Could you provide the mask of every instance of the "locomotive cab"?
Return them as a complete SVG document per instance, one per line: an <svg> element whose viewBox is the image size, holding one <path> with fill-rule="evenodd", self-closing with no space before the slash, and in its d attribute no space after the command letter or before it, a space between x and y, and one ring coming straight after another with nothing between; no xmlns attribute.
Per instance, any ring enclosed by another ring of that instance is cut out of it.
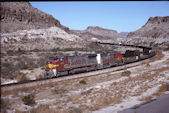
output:
<svg viewBox="0 0 169 113"><path fill-rule="evenodd" d="M57 72L62 71L64 71L64 65L68 63L67 59L66 61L67 58L66 57L58 56L53 56L55 57L50 57L48 61L46 63L46 70L49 74L49 76L57 76ZM51 75L52 72L53 75Z"/></svg>

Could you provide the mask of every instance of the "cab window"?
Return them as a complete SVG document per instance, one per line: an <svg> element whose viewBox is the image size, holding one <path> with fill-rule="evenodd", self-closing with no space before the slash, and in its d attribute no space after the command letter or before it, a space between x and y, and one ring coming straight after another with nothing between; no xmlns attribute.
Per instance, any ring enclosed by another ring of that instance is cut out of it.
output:
<svg viewBox="0 0 169 113"><path fill-rule="evenodd" d="M64 61L64 57L61 57L60 60L63 61Z"/></svg>
<svg viewBox="0 0 169 113"><path fill-rule="evenodd" d="M53 60L55 60L55 61L59 59L55 57Z"/></svg>
<svg viewBox="0 0 169 113"><path fill-rule="evenodd" d="M51 57L50 56L49 60L55 60L55 61L59 59L55 57L53 57L55 58Z"/></svg>

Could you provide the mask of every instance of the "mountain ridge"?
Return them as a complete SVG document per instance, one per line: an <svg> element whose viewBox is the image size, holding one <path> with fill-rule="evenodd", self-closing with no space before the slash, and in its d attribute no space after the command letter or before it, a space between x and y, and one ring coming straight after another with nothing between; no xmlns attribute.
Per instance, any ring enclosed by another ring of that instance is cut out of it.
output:
<svg viewBox="0 0 169 113"><path fill-rule="evenodd" d="M1 13L1 33L5 33L14 32L18 30L35 29L47 28L51 27L56 26L64 30L64 31L68 31L69 29L68 27L61 25L60 21L56 19L51 15L45 13L41 11L36 8L35 8L28 2L2 2L0 3Z"/></svg>

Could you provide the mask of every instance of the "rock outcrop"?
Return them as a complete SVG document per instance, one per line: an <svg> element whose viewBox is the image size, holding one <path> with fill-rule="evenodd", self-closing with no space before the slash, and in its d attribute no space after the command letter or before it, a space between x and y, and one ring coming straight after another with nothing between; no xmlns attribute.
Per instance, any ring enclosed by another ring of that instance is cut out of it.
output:
<svg viewBox="0 0 169 113"><path fill-rule="evenodd" d="M33 7L32 6L29 2L1 2L0 5L1 20L1 33L5 33L14 32L18 30L35 29L39 29L46 28L54 26L58 27L64 30L64 31L68 31L70 29L62 25L61 24L59 21L52 16L41 11Z"/></svg>
<svg viewBox="0 0 169 113"><path fill-rule="evenodd" d="M146 24L139 29L133 32L130 32L127 37L140 37L155 38L169 38L169 16L162 17L158 17L158 16L156 17L150 17Z"/></svg>
<svg viewBox="0 0 169 113"><path fill-rule="evenodd" d="M18 30L17 32L7 33L1 33L1 49L2 51L11 50L16 51L20 48L22 48L22 50L27 51L38 49L39 50L49 50L59 48L74 48L78 47L79 48L84 46L84 41L83 44L81 38L76 35L72 34L69 34L63 30L57 27L49 27L51 28L40 29L22 30Z"/></svg>
<svg viewBox="0 0 169 113"><path fill-rule="evenodd" d="M164 16L166 17L150 17L146 23L145 25L144 25L139 29L133 32L130 32L127 37L125 41L124 42L129 44L136 45L150 46L155 48L168 49L169 47L169 16Z"/></svg>
<svg viewBox="0 0 169 113"><path fill-rule="evenodd" d="M77 35L83 39L83 40L90 41L88 40L92 41L107 40L115 40L119 37L120 37L117 32L118 31L103 28L96 26L90 26L88 27L84 30L70 30L69 34L70 33Z"/></svg>

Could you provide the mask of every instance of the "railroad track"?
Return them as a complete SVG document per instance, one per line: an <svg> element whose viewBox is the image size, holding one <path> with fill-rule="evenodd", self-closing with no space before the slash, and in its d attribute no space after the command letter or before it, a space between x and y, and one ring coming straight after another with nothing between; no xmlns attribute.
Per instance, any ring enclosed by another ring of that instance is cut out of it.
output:
<svg viewBox="0 0 169 113"><path fill-rule="evenodd" d="M141 61L137 62L139 61L136 61L131 63L125 64L121 66L114 67L98 70L96 71L86 72L78 74L70 75L61 77L53 78L47 78L36 80L32 80L23 82L8 84L1 85L1 89L2 91L6 91L15 89L24 88L32 87L38 85L42 85L50 83L54 83L59 82L64 80L68 80L73 79L82 78L92 76L97 76L103 74L107 74L112 72L124 70L124 69L134 67L140 63L145 62L145 61L150 59L148 58L146 59L145 59ZM152 55L150 58L153 57Z"/></svg>

